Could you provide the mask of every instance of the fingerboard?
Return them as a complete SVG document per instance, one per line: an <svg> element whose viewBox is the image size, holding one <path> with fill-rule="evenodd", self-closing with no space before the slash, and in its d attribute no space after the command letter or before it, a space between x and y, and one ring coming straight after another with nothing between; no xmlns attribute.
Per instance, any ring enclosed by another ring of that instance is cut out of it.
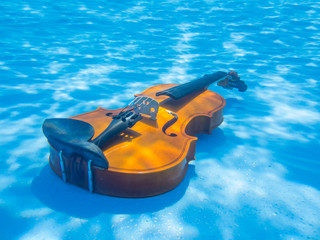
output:
<svg viewBox="0 0 320 240"><path fill-rule="evenodd" d="M227 76L227 73L220 71L217 72L212 74L209 74L205 75L201 78L197 79L190 82L179 85L162 91L156 93L156 96L164 95L169 96L175 100L177 100L194 92L203 89L207 88L210 84L219 80L222 78Z"/></svg>

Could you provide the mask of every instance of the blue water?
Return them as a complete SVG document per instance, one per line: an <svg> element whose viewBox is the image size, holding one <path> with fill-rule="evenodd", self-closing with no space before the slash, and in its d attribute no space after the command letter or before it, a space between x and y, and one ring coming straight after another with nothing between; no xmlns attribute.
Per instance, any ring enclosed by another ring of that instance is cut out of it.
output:
<svg viewBox="0 0 320 240"><path fill-rule="evenodd" d="M279 0L265 1L228 1L214 0L192 1L88 1L2 0L0 4L0 152L0 239L232 239L320 239L320 149L319 145L320 121L319 101L320 31L320 2L311 0L301 1ZM218 70L225 71L236 70L249 87L248 92L229 91L213 86L209 87L226 98L225 122L210 135L199 135L196 152L196 160L192 162L182 183L172 191L156 197L141 199L123 199L94 194L65 183L52 172L48 164L48 145L40 129L44 118L67 117L102 107L112 109L125 106L135 94L154 84L167 83L182 83Z"/></svg>

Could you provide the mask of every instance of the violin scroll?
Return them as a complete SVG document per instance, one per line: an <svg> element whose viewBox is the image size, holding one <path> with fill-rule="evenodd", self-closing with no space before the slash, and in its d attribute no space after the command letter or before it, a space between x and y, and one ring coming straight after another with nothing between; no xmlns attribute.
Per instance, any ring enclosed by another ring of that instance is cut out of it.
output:
<svg viewBox="0 0 320 240"><path fill-rule="evenodd" d="M237 73L238 72L232 71L230 71L225 79L218 82L217 85L227 89L231 89L236 88L241 92L245 92L247 90L247 86L244 81L240 80L240 78Z"/></svg>

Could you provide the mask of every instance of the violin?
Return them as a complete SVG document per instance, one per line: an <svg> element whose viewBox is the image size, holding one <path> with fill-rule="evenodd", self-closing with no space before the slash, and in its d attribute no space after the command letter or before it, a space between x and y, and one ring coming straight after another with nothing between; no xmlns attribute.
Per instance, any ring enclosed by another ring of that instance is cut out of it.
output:
<svg viewBox="0 0 320 240"><path fill-rule="evenodd" d="M118 109L105 109L99 106L96 110L67 118L59 118L45 119L42 128L50 147L49 163L54 172L66 182L73 184L90 191L90 192L121 197L145 197L157 195L171 190L177 186L183 179L190 161L195 159L196 134L201 133L210 134L212 130L220 125L223 120L223 109L226 103L223 97L216 93L207 89L210 84L217 81L219 86L229 89L236 88L242 92L246 91L247 86L234 71L228 73L219 71L184 84L163 84L152 86L135 96L134 100L125 107Z"/></svg>

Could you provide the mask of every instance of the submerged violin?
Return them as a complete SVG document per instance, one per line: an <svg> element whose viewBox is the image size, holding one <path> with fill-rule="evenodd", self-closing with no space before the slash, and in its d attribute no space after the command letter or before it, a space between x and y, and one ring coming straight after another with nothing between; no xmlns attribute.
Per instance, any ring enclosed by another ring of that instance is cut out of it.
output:
<svg viewBox="0 0 320 240"><path fill-rule="evenodd" d="M224 97L206 88L212 83L218 81L218 85L229 89L236 88L240 91L245 92L247 87L234 71L227 73L220 71L183 84L163 84L153 86L136 95L133 101L124 108L112 110L106 109L100 107L93 111L68 118L61 118L45 119L42 128L50 146L49 162L52 170L66 182L76 185L95 193L124 197L145 197L164 193L176 187L182 180L186 172L189 160L194 160L196 139L195 134L202 133L210 134L211 130L220 125L223 120L222 111L225 105Z"/></svg>

